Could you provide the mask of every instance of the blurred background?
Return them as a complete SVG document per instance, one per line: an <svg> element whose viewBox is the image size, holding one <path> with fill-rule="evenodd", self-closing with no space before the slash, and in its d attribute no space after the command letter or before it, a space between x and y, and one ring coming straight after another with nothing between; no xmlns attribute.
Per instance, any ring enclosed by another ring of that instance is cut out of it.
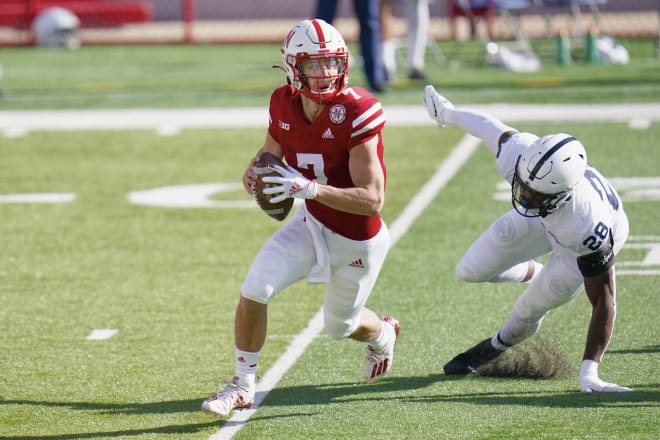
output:
<svg viewBox="0 0 660 440"><path fill-rule="evenodd" d="M285 82L284 72L270 67L281 64L280 44L295 22L315 15L318 1L302 0L0 0L0 110L91 108L266 106L272 89ZM350 84L370 87L386 105L403 104L419 105L424 84L432 83L458 102L516 102L537 103L560 102L660 102L660 0L380 0L380 13L371 19L380 25L384 67L388 69L386 85L370 82L360 39L360 27L353 2L369 0L338 0L334 24L344 36L352 52ZM410 18L410 4L420 5L428 16L427 25L414 27ZM409 36L422 33L422 52ZM411 65L410 57L419 51L418 65ZM389 20L383 16L387 4L390 9Z"/></svg>
<svg viewBox="0 0 660 440"><path fill-rule="evenodd" d="M193 43L255 43L280 42L294 21L314 15L317 2L305 0L280 0L276 1L246 0L239 1L219 0L0 0L0 45L27 45L35 42L30 27L35 17L46 8L59 5L73 12L80 20L82 44ZM474 36L470 26L470 18L487 20L491 38L511 38L515 30L508 14L520 18L520 29L531 38L540 38L554 34L559 27L578 33L582 18L587 24L596 22L602 31L616 37L657 37L659 32L660 0L532 0L528 1L494 0L432 0L429 7L431 19L429 36L435 40L468 39ZM358 29L351 0L338 1L336 25L348 41L355 41ZM395 10L394 32L402 35L406 33L405 12L401 1ZM466 4L471 9L472 17L460 10Z"/></svg>

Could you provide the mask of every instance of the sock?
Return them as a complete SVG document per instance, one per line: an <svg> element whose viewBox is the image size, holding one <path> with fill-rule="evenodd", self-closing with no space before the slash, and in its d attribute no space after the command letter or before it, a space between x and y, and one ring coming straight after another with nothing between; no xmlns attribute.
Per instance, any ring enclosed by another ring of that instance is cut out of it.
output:
<svg viewBox="0 0 660 440"><path fill-rule="evenodd" d="M491 341L491 345L498 350L503 351L511 347L507 345L501 341L499 336L499 332L496 333L496 334L492 336Z"/></svg>
<svg viewBox="0 0 660 440"><path fill-rule="evenodd" d="M374 341L370 341L369 344L373 349L375 351L383 351L388 344L393 340L395 336L395 332L393 326L384 321L381 321L381 331L378 337Z"/></svg>
<svg viewBox="0 0 660 440"><path fill-rule="evenodd" d="M529 268L529 262L523 262L515 265L501 273L491 282L523 282L527 275Z"/></svg>
<svg viewBox="0 0 660 440"><path fill-rule="evenodd" d="M483 140L487 147L493 154L497 154L499 146L498 143L500 137L504 132L515 129L488 115L477 111L466 110L457 108L446 109L444 113L443 118L446 124L455 125L461 128L468 133Z"/></svg>
<svg viewBox="0 0 660 440"><path fill-rule="evenodd" d="M236 354L236 366L235 375L237 378L237 383L243 387L251 387L255 385L256 381L256 375L259 352L249 352L240 350L236 346L235 350Z"/></svg>
<svg viewBox="0 0 660 440"><path fill-rule="evenodd" d="M531 277L531 278L526 281L527 283L531 283L534 279L538 277L544 265L533 260L531 262L534 266L533 273Z"/></svg>
<svg viewBox="0 0 660 440"><path fill-rule="evenodd" d="M390 79L393 80L396 74L397 69L396 50L396 43L392 40L388 40L382 42L383 54L383 61L385 65L388 75L390 75Z"/></svg>

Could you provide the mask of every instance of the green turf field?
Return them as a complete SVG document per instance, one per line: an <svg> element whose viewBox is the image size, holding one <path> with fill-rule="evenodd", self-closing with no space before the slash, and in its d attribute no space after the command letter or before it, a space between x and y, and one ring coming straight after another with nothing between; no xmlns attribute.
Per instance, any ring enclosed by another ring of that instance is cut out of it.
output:
<svg viewBox="0 0 660 440"><path fill-rule="evenodd" d="M61 193L76 197L67 203L0 203L0 439L205 439L222 428L223 421L202 414L198 405L233 374L233 316L241 282L255 252L279 224L258 211L241 189L215 194L213 201L244 202L252 207L168 208L135 205L128 200L131 192L173 185L240 181L245 164L263 140L264 128L187 130L168 137L149 131L90 131L34 132L22 137L0 137L0 194ZM441 366L454 355L491 334L507 317L521 286L461 284L452 269L474 238L511 205L494 199L500 179L490 154L481 146L392 249L368 306L379 312L396 315L403 325L392 374L384 381L370 386L361 383L365 347L319 335L234 438L244 439L655 439L659 437L660 389L658 327L658 252L660 240L658 185L660 122L632 129L627 123L604 123L522 124L518 128L544 133L566 130L586 144L591 162L607 175L638 186L648 198L637 202L632 191L621 192L631 223L631 245L620 253L618 271L635 273L618 278L618 314L614 337L599 372L602 378L634 389L626 394L585 394L578 391L577 375L591 309L584 294L547 317L537 339L551 341L569 361L570 373L558 379L447 378ZM76 53L0 48L5 75L0 81L0 110L77 108L266 106L270 91L283 77L269 67L280 60L275 46L86 48ZM477 62L478 47L443 47L463 59L461 68L430 64L434 84L457 102L605 102L660 101L660 64L648 40L629 45L634 58L629 66L551 66L535 75L514 75ZM451 128L389 126L385 129L388 190L384 217L391 225L459 141L463 133ZM260 362L260 374L266 373L321 306L323 289L299 283L278 297L270 307L269 335ZM383 96L384 105L420 103L424 85L399 80L398 88ZM87 340L93 329L118 329L108 340ZM530 86L536 78L562 78Z"/></svg>
<svg viewBox="0 0 660 440"><path fill-rule="evenodd" d="M282 63L279 45L201 45L189 46L83 47L80 51L66 52L31 48L0 48L0 62L5 74L0 80L0 109L167 107L265 106L273 88L285 81L284 72L271 67ZM587 64L578 48L574 52L575 63L567 67L555 64L554 44L552 40L533 41L533 45L542 62L542 69L536 73L516 74L486 64L483 46L476 42L438 42L439 48L446 59L439 62L433 59L431 50L427 54L426 71L431 81L452 95L458 102L633 102L658 100L660 96L660 60L656 54L656 41L652 39L620 40L630 53L631 61L627 66ZM380 96L385 104L418 104L420 100L418 90L422 82L408 80L403 70L395 80L391 93ZM350 84L365 85L364 76L357 56L352 63Z"/></svg>

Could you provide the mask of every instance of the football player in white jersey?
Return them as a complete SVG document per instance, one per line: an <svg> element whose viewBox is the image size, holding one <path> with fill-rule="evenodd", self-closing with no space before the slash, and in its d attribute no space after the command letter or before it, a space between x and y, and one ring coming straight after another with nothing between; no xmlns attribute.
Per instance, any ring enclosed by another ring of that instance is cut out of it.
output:
<svg viewBox="0 0 660 440"><path fill-rule="evenodd" d="M514 208L497 219L470 247L456 267L457 276L467 282L527 282L528 286L517 300L509 318L495 334L455 357L444 366L444 374L467 374L499 356L507 349L534 335L549 311L570 301L584 288L592 307L579 379L580 389L585 392L623 392L631 389L599 379L598 368L612 335L616 309L615 256L622 248L628 236L629 224L619 196L603 176L587 162L587 155L581 142L567 134L552 134L540 138L534 134L521 132L484 113L457 108L430 85L425 90L424 102L430 117L441 126L454 125L479 138L495 156L497 168L503 177L512 184L512 201ZM549 253L549 257L544 265L534 260Z"/></svg>

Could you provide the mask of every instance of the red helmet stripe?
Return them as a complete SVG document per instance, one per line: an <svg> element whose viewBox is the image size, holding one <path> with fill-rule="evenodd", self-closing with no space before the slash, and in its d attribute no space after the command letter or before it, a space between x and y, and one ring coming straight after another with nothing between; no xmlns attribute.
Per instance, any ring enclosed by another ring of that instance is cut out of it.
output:
<svg viewBox="0 0 660 440"><path fill-rule="evenodd" d="M326 39L323 33L322 27L318 21L318 20L315 19L311 20L311 21L315 29L317 36L319 40L320 46L321 49L325 49L326 47L325 43Z"/></svg>

